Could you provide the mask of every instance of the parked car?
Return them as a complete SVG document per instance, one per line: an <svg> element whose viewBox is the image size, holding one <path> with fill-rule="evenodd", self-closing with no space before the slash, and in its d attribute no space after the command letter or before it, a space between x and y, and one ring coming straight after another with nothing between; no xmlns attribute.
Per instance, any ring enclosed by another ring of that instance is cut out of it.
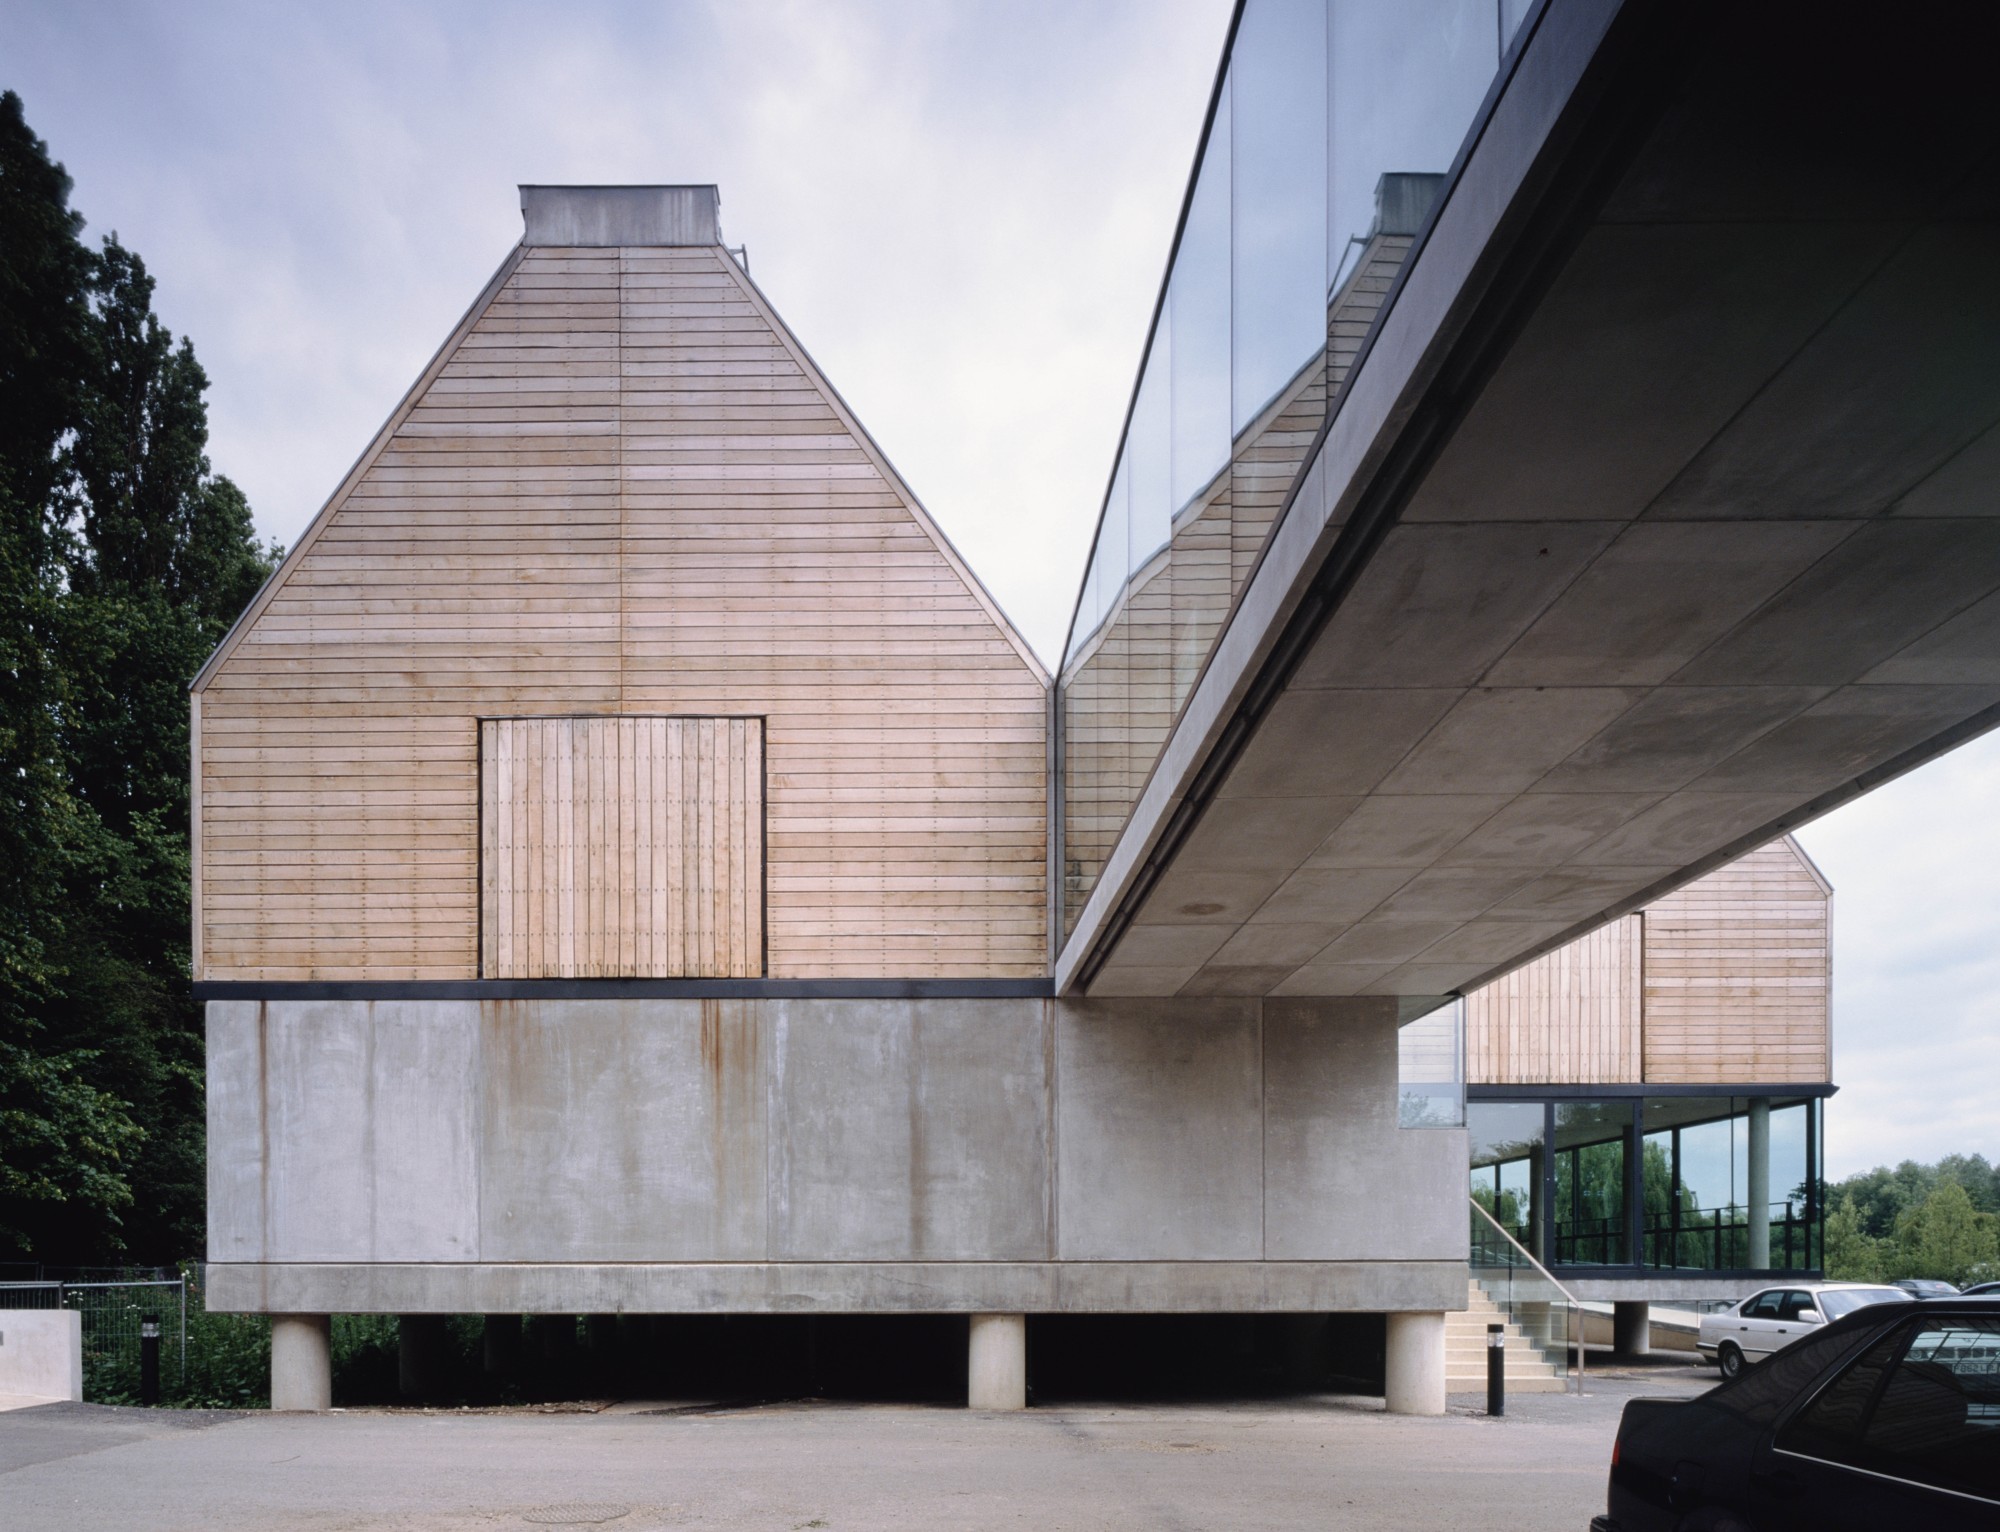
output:
<svg viewBox="0 0 2000 1532"><path fill-rule="evenodd" d="M1725 1378L1734 1378L1748 1365L1756 1363L1811 1333L1817 1327L1867 1304L1910 1301L1910 1295L1893 1285L1847 1283L1803 1282L1762 1289L1729 1309L1701 1316L1696 1347L1704 1360L1717 1362Z"/></svg>
<svg viewBox="0 0 2000 1532"><path fill-rule="evenodd" d="M1941 1280L1912 1278L1895 1280L1889 1284L1904 1291L1917 1298L1945 1298L1959 1295L1960 1290L1952 1284Z"/></svg>
<svg viewBox="0 0 2000 1532"><path fill-rule="evenodd" d="M1990 1281L1971 1285L1962 1290L1962 1296L2000 1294L2000 1281Z"/></svg>
<svg viewBox="0 0 2000 1532"><path fill-rule="evenodd" d="M1732 1532L1975 1532L2000 1528L2000 1298L1963 1297L1867 1305L1829 1321L1770 1360L1691 1400L1635 1399L1626 1403L1613 1449L1605 1514L1592 1519L1591 1532L1679 1532L1695 1528Z"/></svg>

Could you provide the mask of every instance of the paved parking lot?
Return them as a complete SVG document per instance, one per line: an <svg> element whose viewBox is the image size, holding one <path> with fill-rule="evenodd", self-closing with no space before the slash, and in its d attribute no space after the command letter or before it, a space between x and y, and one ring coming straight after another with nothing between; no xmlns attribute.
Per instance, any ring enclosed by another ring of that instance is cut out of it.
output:
<svg viewBox="0 0 2000 1532"><path fill-rule="evenodd" d="M634 1532L663 1527L774 1529L1146 1529L1557 1529L1580 1532L1601 1504L1610 1442L1623 1400L1636 1393L1693 1393L1706 1380L1678 1366L1593 1379L1589 1396L1520 1396L1501 1421L1474 1413L1482 1401L1458 1397L1444 1419L1390 1418L1376 1401L1337 1396L1229 1403L1069 1406L994 1417L947 1409L802 1402L731 1409L639 1402L573 1413L358 1411L319 1416L199 1415L58 1405L0 1415L0 1525L6 1532L271 1528L421 1532L568 1525Z"/></svg>

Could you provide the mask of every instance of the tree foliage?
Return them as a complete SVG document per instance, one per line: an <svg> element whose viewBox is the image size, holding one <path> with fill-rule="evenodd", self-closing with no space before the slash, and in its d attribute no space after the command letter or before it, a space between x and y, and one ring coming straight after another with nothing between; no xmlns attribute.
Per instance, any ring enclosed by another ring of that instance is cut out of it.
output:
<svg viewBox="0 0 2000 1532"><path fill-rule="evenodd" d="M1825 1268L1829 1277L1843 1280L1884 1281L1912 1277L1934 1278L1959 1284L2000 1279L2000 1171L1979 1155L1953 1155L1930 1166L1907 1160L1892 1170L1882 1166L1831 1186L1825 1232Z"/></svg>
<svg viewBox="0 0 2000 1532"><path fill-rule="evenodd" d="M58 1260L171 1260L200 1249L203 1181L201 1034L189 992L188 681L268 573L276 551L257 547L245 497L207 462L206 378L187 341L177 342L152 312L153 282L139 256L110 236L94 249L84 243L67 176L28 127L18 95L0 94L0 774L0 1249Z"/></svg>

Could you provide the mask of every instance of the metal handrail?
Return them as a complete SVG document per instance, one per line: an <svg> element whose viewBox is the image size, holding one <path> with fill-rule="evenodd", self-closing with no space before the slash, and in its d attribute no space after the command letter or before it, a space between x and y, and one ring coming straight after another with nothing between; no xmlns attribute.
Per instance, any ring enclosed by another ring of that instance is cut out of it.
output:
<svg viewBox="0 0 2000 1532"><path fill-rule="evenodd" d="M1474 1212L1481 1218L1542 1278L1563 1297L1568 1313L1568 1328L1574 1339L1573 1352L1573 1367L1578 1395L1582 1395L1585 1350L1584 1313L1582 1302L1545 1267L1474 1197L1469 1196L1468 1201Z"/></svg>
<svg viewBox="0 0 2000 1532"><path fill-rule="evenodd" d="M1572 1293L1545 1267L1502 1225L1474 1198L1468 1197L1469 1204L1530 1266L1562 1294L1571 1304L1580 1304L1580 1300Z"/></svg>

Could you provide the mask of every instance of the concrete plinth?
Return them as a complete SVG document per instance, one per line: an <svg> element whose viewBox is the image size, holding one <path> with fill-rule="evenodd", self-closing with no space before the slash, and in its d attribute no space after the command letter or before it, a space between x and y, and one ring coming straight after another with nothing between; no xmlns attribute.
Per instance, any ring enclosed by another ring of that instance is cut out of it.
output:
<svg viewBox="0 0 2000 1532"><path fill-rule="evenodd" d="M1385 1370L1385 1405L1389 1413L1416 1415L1442 1415L1446 1408L1446 1320L1443 1312L1403 1312L1387 1314Z"/></svg>
<svg viewBox="0 0 2000 1532"><path fill-rule="evenodd" d="M0 1310L0 1399L29 1403L83 1400L81 1314L73 1309ZM14 1402L3 1407L19 1407Z"/></svg>
<svg viewBox="0 0 2000 1532"><path fill-rule="evenodd" d="M1619 1301L1614 1304L1613 1319L1613 1348L1618 1355L1638 1357L1650 1354L1651 1345L1650 1304L1642 1301Z"/></svg>
<svg viewBox="0 0 2000 1532"><path fill-rule="evenodd" d="M969 1317L968 1406L975 1410L1008 1411L1026 1408L1026 1369L1025 1316L1020 1314L977 1314Z"/></svg>
<svg viewBox="0 0 2000 1532"><path fill-rule="evenodd" d="M331 1406L331 1371L330 1316L317 1314L273 1315L271 1339L271 1409L278 1411L327 1411Z"/></svg>

